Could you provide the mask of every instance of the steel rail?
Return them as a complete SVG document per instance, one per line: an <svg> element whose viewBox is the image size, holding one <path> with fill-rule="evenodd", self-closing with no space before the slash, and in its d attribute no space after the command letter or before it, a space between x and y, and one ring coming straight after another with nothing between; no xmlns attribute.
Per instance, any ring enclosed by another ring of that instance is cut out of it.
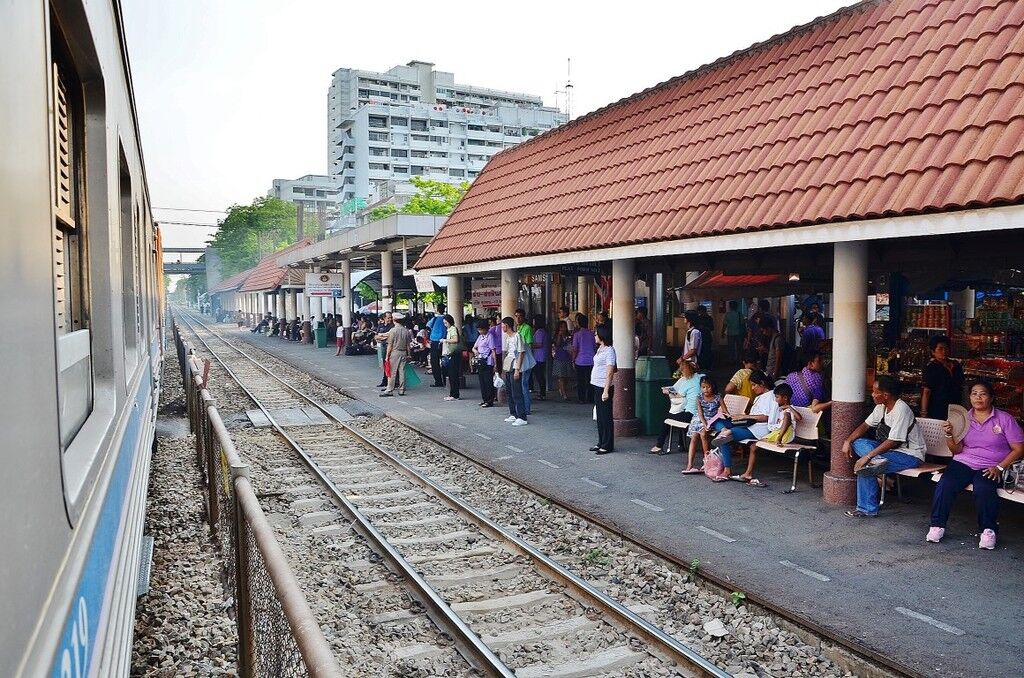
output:
<svg viewBox="0 0 1024 678"><path fill-rule="evenodd" d="M512 545L517 551L533 560L537 566L557 581L573 591L580 598L610 614L626 630L644 639L680 666L694 670L700 675L715 678L728 678L730 674L711 663L694 649L676 639L557 562L525 540L466 503L347 423L339 419L323 404L289 384L256 360L218 335L214 330L196 320L207 330L293 392L297 394L356 437L363 444L382 456L406 476L429 489L432 494L475 524L491 537Z"/></svg>
<svg viewBox="0 0 1024 678"><path fill-rule="evenodd" d="M449 606L445 601L386 538L344 494L300 445L288 434L251 390L245 386L221 357L200 335L183 313L182 319L196 337L268 419L272 426L296 452L339 507L353 520L353 526L372 545L374 550L392 565L408 582L419 600L428 611L435 623L451 636L463 657L472 665L490 675L506 678L514 678L515 674ZM191 317L201 326L297 395L311 404L347 430L352 430L324 407L275 375L264 366L224 339L202 322Z"/></svg>

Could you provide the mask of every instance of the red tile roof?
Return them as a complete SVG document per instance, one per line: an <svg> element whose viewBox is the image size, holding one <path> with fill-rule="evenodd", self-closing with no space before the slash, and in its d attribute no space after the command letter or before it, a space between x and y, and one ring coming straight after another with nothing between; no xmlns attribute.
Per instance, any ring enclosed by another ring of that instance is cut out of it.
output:
<svg viewBox="0 0 1024 678"><path fill-rule="evenodd" d="M619 102L495 155L418 261L417 268L424 269L525 256L819 223L1011 203L1024 200L1024 2L1013 0L875 0L849 8Z"/></svg>
<svg viewBox="0 0 1024 678"><path fill-rule="evenodd" d="M288 274L288 268L278 264L278 260L281 256L294 250L310 245L313 241L309 239L304 239L272 254L266 256L252 269L251 273L240 287L239 291L245 292L266 291L273 290L280 286Z"/></svg>
<svg viewBox="0 0 1024 678"><path fill-rule="evenodd" d="M242 285L248 276L254 269L251 268L224 279L217 285L208 291L211 294L235 290Z"/></svg>

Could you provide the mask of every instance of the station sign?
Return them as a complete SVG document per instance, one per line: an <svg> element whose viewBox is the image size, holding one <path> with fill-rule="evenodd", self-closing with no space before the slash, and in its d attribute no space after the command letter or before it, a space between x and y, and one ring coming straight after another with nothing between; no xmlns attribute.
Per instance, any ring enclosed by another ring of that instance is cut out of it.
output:
<svg viewBox="0 0 1024 678"><path fill-rule="evenodd" d="M434 292L434 286L432 276L426 273L416 273L413 275L416 287L418 293L430 293Z"/></svg>
<svg viewBox="0 0 1024 678"><path fill-rule="evenodd" d="M562 275L570 275L601 276L602 272L600 264L596 263L576 263L572 264L563 264L558 267L558 272Z"/></svg>
<svg viewBox="0 0 1024 678"><path fill-rule="evenodd" d="M343 274L337 273L321 273L306 273L305 278L305 286L304 293L307 298L314 297L342 298L344 295L344 289Z"/></svg>
<svg viewBox="0 0 1024 678"><path fill-rule="evenodd" d="M490 308L499 308L501 305L501 288L500 284L493 281L483 280L473 280L471 290L471 302L475 307Z"/></svg>

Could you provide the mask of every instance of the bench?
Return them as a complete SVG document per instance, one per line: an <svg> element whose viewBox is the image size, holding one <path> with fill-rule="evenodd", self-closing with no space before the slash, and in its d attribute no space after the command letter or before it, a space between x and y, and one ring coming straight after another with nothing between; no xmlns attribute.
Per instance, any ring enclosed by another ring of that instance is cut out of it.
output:
<svg viewBox="0 0 1024 678"><path fill-rule="evenodd" d="M916 478L926 475L930 476L943 470L952 456L946 442L944 426L946 422L942 420L918 417L916 423L920 430L925 442L926 461L915 468L906 469L890 475L896 475L896 486L898 497L902 501L902 488L901 477L909 477ZM880 496L880 506L884 505L886 490L885 484L883 481ZM928 457L946 460L937 463L927 462Z"/></svg>
<svg viewBox="0 0 1024 678"><path fill-rule="evenodd" d="M665 446L659 454L667 454L671 453L673 442L673 435L675 430L680 430L680 436L683 436L689 426L689 422L681 421L669 418L665 418L664 424L670 427L669 431L669 435ZM684 448L683 452L685 455L686 451Z"/></svg>
<svg viewBox="0 0 1024 678"><path fill-rule="evenodd" d="M818 423L821 416L821 412L813 412L810 408L793 406L800 416L800 421L794 422L795 432L794 443L782 444L759 440L756 444L757 448L778 454L785 455L793 454L793 467L791 488L782 492L788 494L796 491L798 468L801 454L805 451L812 453L817 449L819 441ZM813 472L812 459L808 453L808 482L813 488ZM754 440L736 441L740 444L746 444Z"/></svg>

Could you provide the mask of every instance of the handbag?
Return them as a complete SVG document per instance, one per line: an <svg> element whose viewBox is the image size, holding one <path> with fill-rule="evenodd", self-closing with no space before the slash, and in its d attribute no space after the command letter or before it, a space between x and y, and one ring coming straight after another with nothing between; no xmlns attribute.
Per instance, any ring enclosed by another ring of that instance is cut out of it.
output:
<svg viewBox="0 0 1024 678"><path fill-rule="evenodd" d="M451 360L450 355L442 355L440 359L440 364L443 369L447 369L449 367Z"/></svg>
<svg viewBox="0 0 1024 678"><path fill-rule="evenodd" d="M724 468L723 460L720 453L716 450L712 450L705 455L703 466L703 471L706 477L713 480L721 475Z"/></svg>
<svg viewBox="0 0 1024 678"><path fill-rule="evenodd" d="M1024 461L1017 461L1010 465L1003 474L1003 489L1010 493L1018 489L1024 491Z"/></svg>
<svg viewBox="0 0 1024 678"><path fill-rule="evenodd" d="M504 380L495 372L492 382L495 389L499 389L505 386Z"/></svg>

